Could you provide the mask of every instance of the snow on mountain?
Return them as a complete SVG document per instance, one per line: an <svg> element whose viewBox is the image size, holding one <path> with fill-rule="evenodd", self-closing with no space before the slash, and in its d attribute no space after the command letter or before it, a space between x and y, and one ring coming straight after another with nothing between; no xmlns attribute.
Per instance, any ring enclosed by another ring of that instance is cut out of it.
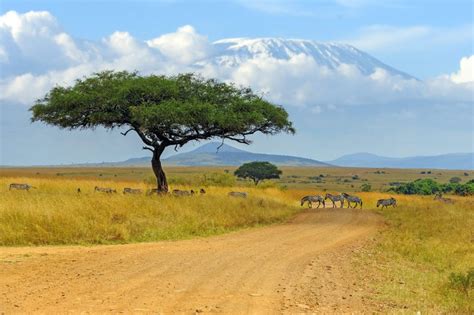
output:
<svg viewBox="0 0 474 315"><path fill-rule="evenodd" d="M211 56L196 63L196 65L203 66L210 64L223 67L236 67L249 60L259 58L271 58L283 60L287 60L295 56L303 54L312 57L318 65L326 67L330 69L335 69L341 65L346 64L356 66L361 73L365 75L372 75L378 68L384 70L393 75L398 75L405 79L414 79L410 75L389 66L380 61L368 54L350 45L341 43L326 43L309 40L292 39L270 38L231 38L216 41L212 43Z"/></svg>

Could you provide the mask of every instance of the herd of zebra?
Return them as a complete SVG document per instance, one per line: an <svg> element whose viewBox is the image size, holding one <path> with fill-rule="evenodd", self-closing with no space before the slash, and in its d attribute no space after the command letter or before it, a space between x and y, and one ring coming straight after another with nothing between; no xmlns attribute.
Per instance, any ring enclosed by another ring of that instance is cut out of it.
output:
<svg viewBox="0 0 474 315"><path fill-rule="evenodd" d="M175 189L171 191L171 195L176 196L192 196L196 194L202 195L206 194L206 190L204 188L200 188L199 191L189 190L183 190ZM29 184L13 183L9 185L9 190L23 190L28 191L33 188L35 189L37 188ZM94 192L99 192L109 194L117 193L117 190L109 187L102 187L94 186ZM123 190L123 194L143 194L143 189L125 187ZM232 191L227 194L231 197L246 198L248 193L242 192ZM163 193L155 189L150 189L146 191L146 195L150 196L154 194L160 195ZM80 188L77 188L76 192L80 194L82 192Z"/></svg>
<svg viewBox="0 0 474 315"><path fill-rule="evenodd" d="M201 194L201 195L206 194L206 190L202 188L198 191L200 192L196 192L193 190L183 190L175 189L170 192L174 196L191 196L198 193ZM143 189L125 187L123 190L123 194L143 194ZM94 192L113 193L117 193L116 189L114 189L107 187L100 187L96 186L94 189ZM146 195L160 194L160 192L156 189L150 189L146 191ZM81 192L80 188L78 188L77 192L79 193Z"/></svg>
<svg viewBox="0 0 474 315"><path fill-rule="evenodd" d="M324 209L326 205L325 202L327 199L331 200L333 209L338 201L340 204L340 208L344 208L344 202L347 201L348 208L355 208L359 205L361 209L363 204L361 197L360 199L358 196L351 195L344 193L337 195L326 193L325 197L318 195L306 196L301 199L301 207L307 202L309 208L312 208L312 204L317 202L318 204L317 209L323 204ZM397 206L397 202L395 198L392 197L388 199L379 199L377 202L377 207L381 206L382 208L390 206L395 207Z"/></svg>
<svg viewBox="0 0 474 315"><path fill-rule="evenodd" d="M321 207L321 203L325 208L325 202L327 199L331 200L333 208L335 208L338 201L340 204L340 208L343 208L346 200L347 202L348 208L357 208L358 204L362 208L363 203L361 198L357 196L351 195L344 193L337 195L326 193L325 197L318 195L305 196L300 200L302 207L306 202L310 208L312 208L312 204L317 202L318 204L317 208ZM199 191L189 190L182 190L176 189L171 191L172 196L191 196L197 194L203 195L207 193L202 187ZM382 208L390 206L395 207L397 206L397 202L395 198L392 197L388 199L379 199L376 205L377 207L381 206ZM11 183L9 186L9 190L28 190L37 188L29 184ZM112 188L95 186L94 192L99 192L111 194L112 193L117 193L117 190ZM123 194L143 194L143 189L125 187L123 190ZM244 192L240 192L232 191L227 194L231 197L246 198L248 193ZM452 199L443 197L439 192L434 199L446 203L455 203ZM161 194L157 189L150 189L146 191L146 195ZM81 193L81 189L77 187L77 193Z"/></svg>

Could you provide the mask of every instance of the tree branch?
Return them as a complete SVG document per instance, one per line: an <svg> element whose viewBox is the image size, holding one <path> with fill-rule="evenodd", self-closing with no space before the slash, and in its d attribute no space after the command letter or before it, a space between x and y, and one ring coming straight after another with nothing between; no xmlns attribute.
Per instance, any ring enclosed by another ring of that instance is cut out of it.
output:
<svg viewBox="0 0 474 315"><path fill-rule="evenodd" d="M222 140L221 144L217 147L216 152L217 154L219 150L224 144L224 138L222 138Z"/></svg>
<svg viewBox="0 0 474 315"><path fill-rule="evenodd" d="M121 132L122 135L125 136L131 131L135 129L133 128L128 129L126 132Z"/></svg>
<svg viewBox="0 0 474 315"><path fill-rule="evenodd" d="M144 146L144 147L141 148L144 150L148 150L152 152L156 151L152 148Z"/></svg>
<svg viewBox="0 0 474 315"><path fill-rule="evenodd" d="M133 127L133 129L138 135L144 143L150 146L153 146L153 141L152 141L146 137L146 136L143 132L138 129L140 128Z"/></svg>

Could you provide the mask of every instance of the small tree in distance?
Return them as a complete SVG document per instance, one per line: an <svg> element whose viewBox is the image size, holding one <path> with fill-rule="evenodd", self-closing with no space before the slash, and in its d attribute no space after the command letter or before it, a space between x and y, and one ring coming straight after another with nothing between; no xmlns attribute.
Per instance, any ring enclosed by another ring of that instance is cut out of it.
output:
<svg viewBox="0 0 474 315"><path fill-rule="evenodd" d="M234 175L240 178L249 179L253 180L256 186L261 181L267 179L276 179L280 178L282 171L280 170L274 165L268 162L249 162L251 163L246 163L239 167L234 173Z"/></svg>
<svg viewBox="0 0 474 315"><path fill-rule="evenodd" d="M77 81L73 86L67 87L56 86L43 98L39 100L30 109L32 113L32 121L39 121L62 128L73 129L93 129L97 127L103 127L107 129L128 128L121 134L126 135L130 132L136 133L145 146L143 148L152 152L151 164L155 175L159 192L168 192L168 184L161 162L162 153L169 147L179 148L191 141L197 141L215 138L226 139L245 144L251 143L247 136L257 133L274 135L280 132L294 133L295 131L284 109L263 99L248 88L239 88L231 84L219 82L213 79L207 80L192 74L182 74L175 76L161 76L155 75L141 76L136 73L105 71Z"/></svg>

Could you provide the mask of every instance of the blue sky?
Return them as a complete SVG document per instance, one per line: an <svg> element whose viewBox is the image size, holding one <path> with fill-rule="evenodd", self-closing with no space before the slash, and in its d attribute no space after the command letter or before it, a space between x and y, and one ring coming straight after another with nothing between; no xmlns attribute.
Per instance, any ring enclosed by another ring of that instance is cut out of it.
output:
<svg viewBox="0 0 474 315"><path fill-rule="evenodd" d="M110 55L108 51L91 61L91 51L87 43L92 41L95 50L105 50L111 47L123 55L106 61L108 67L149 69L156 60L141 45L146 41L168 34L160 43L169 39L179 42L179 28L189 24L193 43L203 42L188 52L191 56L213 41L233 37L266 37L295 38L349 43L392 67L410 74L421 80L422 84L404 82L385 77L379 93L372 86L370 94L344 78L343 84L317 85L350 99L357 90L364 96L356 106L343 105L340 98L328 96L317 100L318 94L309 94L301 106L286 105L287 98L271 100L286 106L298 130L297 136L255 137L255 144L247 148L252 151L299 155L324 160L335 158L343 154L364 151L391 156L425 155L473 151L473 84L471 79L474 65L474 58L466 59L463 67L460 60L473 56L473 1L376 1L372 0L258 1L108 1L18 1L2 0L0 9L2 17L14 10L16 15L7 21L21 20L23 25L15 31L25 35L13 44L13 27L0 24L0 44L7 57L1 58L0 82L4 96L0 101L0 164L47 164L117 160L146 155L137 139L132 136L124 138L115 131L71 132L39 124L29 124L28 106L56 83L68 82L87 73ZM268 87L257 84L257 77L245 80L257 90L262 89L277 93L273 88L283 83L269 83ZM58 34L64 34L57 50L50 47L48 35L58 43ZM141 64L130 57L140 54L151 59ZM46 11L47 15L23 16L30 11ZM296 77L303 83L316 77L300 75ZM54 82L55 71L61 71L59 82ZM37 36L26 43L19 41L28 36ZM20 50L23 54L20 60L13 55ZM40 36L34 34L40 29L47 30ZM391 95L389 102L382 98L386 94ZM389 94L400 88L399 94ZM192 149L194 145L188 145L185 150ZM258 74L271 76L265 71Z"/></svg>

